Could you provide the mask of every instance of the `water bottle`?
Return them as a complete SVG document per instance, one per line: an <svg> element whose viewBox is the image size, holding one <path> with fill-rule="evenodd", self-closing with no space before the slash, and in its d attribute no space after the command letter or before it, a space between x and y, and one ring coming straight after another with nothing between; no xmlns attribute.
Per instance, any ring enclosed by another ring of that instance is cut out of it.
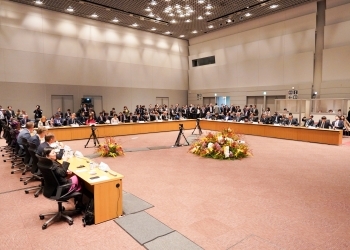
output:
<svg viewBox="0 0 350 250"><path fill-rule="evenodd" d="M94 164L91 160L89 164L90 164L90 170L93 171L94 169Z"/></svg>

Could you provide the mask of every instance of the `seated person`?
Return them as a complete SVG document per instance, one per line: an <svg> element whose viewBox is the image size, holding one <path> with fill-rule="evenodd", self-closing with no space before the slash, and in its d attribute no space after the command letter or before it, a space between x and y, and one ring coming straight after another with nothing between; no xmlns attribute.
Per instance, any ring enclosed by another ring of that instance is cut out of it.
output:
<svg viewBox="0 0 350 250"><path fill-rule="evenodd" d="M236 114L237 119L237 123L238 122L244 121L245 117L244 113L242 112L238 112L238 114Z"/></svg>
<svg viewBox="0 0 350 250"><path fill-rule="evenodd" d="M111 120L111 124L118 124L119 122L119 121L118 117L116 113L115 114L114 112L113 117Z"/></svg>
<svg viewBox="0 0 350 250"><path fill-rule="evenodd" d="M338 129L342 130L344 127L344 121L340 119L341 118L337 115L336 117L335 115L335 121L332 122L332 126L334 129Z"/></svg>
<svg viewBox="0 0 350 250"><path fill-rule="evenodd" d="M103 116L103 112L100 112L98 117L97 118L96 122L99 124L105 124L106 120L104 114Z"/></svg>
<svg viewBox="0 0 350 250"><path fill-rule="evenodd" d="M279 124L283 122L281 122L282 117L283 116L279 115L276 111L273 116L272 115L271 120L272 124L275 123Z"/></svg>
<svg viewBox="0 0 350 250"><path fill-rule="evenodd" d="M260 120L258 121L260 125L261 124L269 124L269 120L266 114L263 113L261 116Z"/></svg>
<svg viewBox="0 0 350 250"><path fill-rule="evenodd" d="M45 136L47 132L47 128L45 127L40 127L37 129L37 133L29 138L28 142L33 143L35 144L37 148L38 148L41 143L45 142Z"/></svg>
<svg viewBox="0 0 350 250"><path fill-rule="evenodd" d="M289 126L297 126L299 125L296 119L292 117L294 116L293 115L289 115L287 120L284 121L284 125Z"/></svg>
<svg viewBox="0 0 350 250"><path fill-rule="evenodd" d="M71 174L73 173L68 169L68 163L65 168L61 163L57 162L56 154L54 149L50 147L46 147L43 151L45 157L53 161L53 165L51 168L53 171L60 185L71 184L73 184L69 187L68 187L64 190L63 190L62 194L69 193L77 191L80 191L82 187L77 176ZM56 194L56 190L52 190L52 195ZM73 175L69 178L67 178L67 175Z"/></svg>
<svg viewBox="0 0 350 250"><path fill-rule="evenodd" d="M255 117L253 113L250 113L248 120L251 122L258 122L258 118L256 115Z"/></svg>
<svg viewBox="0 0 350 250"><path fill-rule="evenodd" d="M230 112L228 112L225 117L224 119L225 121L229 121L230 119L230 121L233 120Z"/></svg>
<svg viewBox="0 0 350 250"><path fill-rule="evenodd" d="M74 113L73 112L68 120L68 125L73 125L71 124L75 125L73 124L81 125L82 123L76 118L76 114Z"/></svg>
<svg viewBox="0 0 350 250"><path fill-rule="evenodd" d="M22 127L26 126L26 123L31 121L30 120L28 117L28 115L23 115L23 117L20 121Z"/></svg>
<svg viewBox="0 0 350 250"><path fill-rule="evenodd" d="M119 112L118 118L119 122L125 122L125 117L123 113L121 112Z"/></svg>
<svg viewBox="0 0 350 250"><path fill-rule="evenodd" d="M143 116L145 122L150 120L150 115L149 117L148 111L145 111L144 115Z"/></svg>
<svg viewBox="0 0 350 250"><path fill-rule="evenodd" d="M88 118L85 122L86 125L95 124L96 124L96 122L92 114L90 114Z"/></svg>
<svg viewBox="0 0 350 250"><path fill-rule="evenodd" d="M38 127L49 126L50 126L50 122L48 120L47 122L46 116L42 116L39 121L38 123Z"/></svg>
<svg viewBox="0 0 350 250"><path fill-rule="evenodd" d="M211 113L208 111L205 116L204 118L210 120L211 120Z"/></svg>
<svg viewBox="0 0 350 250"><path fill-rule="evenodd" d="M167 111L164 111L161 116L161 119L164 120L168 120L168 115Z"/></svg>
<svg viewBox="0 0 350 250"><path fill-rule="evenodd" d="M332 126L329 120L327 120L326 116L322 116L321 120L319 120L319 121L316 126L316 127L328 129L333 127Z"/></svg>
<svg viewBox="0 0 350 250"><path fill-rule="evenodd" d="M314 126L314 124L313 115L310 115L308 119L305 117L302 118L302 121L304 121L304 126L307 127L312 126L310 127Z"/></svg>
<svg viewBox="0 0 350 250"><path fill-rule="evenodd" d="M130 121L135 122L137 122L137 112L135 111L132 115L130 112Z"/></svg>
<svg viewBox="0 0 350 250"><path fill-rule="evenodd" d="M55 117L53 121L53 126L56 127L63 126L63 121L59 114L57 113L56 112Z"/></svg>
<svg viewBox="0 0 350 250"><path fill-rule="evenodd" d="M38 146L36 153L40 156L45 156L44 153L43 154L45 148L49 147L56 141L55 136L51 133L45 135L45 141ZM63 145L61 145L61 149L59 151L56 156L57 159L62 159L63 154L64 152Z"/></svg>
<svg viewBox="0 0 350 250"><path fill-rule="evenodd" d="M211 116L211 120L220 120L219 114L217 113L215 113L214 116Z"/></svg>
<svg viewBox="0 0 350 250"><path fill-rule="evenodd" d="M28 141L31 136L32 131L33 133L34 127L34 123L32 122L27 122L25 128L21 130L17 137L17 143L20 145L22 145L22 140L23 138L27 140Z"/></svg>

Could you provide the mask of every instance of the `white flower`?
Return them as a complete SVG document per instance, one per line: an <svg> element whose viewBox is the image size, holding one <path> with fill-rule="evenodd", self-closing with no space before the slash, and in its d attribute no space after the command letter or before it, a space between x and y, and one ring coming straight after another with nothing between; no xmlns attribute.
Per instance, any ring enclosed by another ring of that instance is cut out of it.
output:
<svg viewBox="0 0 350 250"><path fill-rule="evenodd" d="M220 142L222 141L223 137L222 136L218 136L217 140Z"/></svg>
<svg viewBox="0 0 350 250"><path fill-rule="evenodd" d="M211 149L213 148L214 144L210 142L209 144L208 142L208 148Z"/></svg>
<svg viewBox="0 0 350 250"><path fill-rule="evenodd" d="M229 150L229 146L224 146L224 152L225 158L228 158L230 154Z"/></svg>
<svg viewBox="0 0 350 250"><path fill-rule="evenodd" d="M231 138L227 138L229 137L225 138L227 142L228 140L231 144L233 141L233 139Z"/></svg>

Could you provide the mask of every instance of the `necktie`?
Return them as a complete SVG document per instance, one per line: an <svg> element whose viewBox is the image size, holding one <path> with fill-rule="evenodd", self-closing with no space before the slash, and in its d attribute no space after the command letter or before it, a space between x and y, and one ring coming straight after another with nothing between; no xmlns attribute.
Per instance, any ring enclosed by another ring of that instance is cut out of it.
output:
<svg viewBox="0 0 350 250"><path fill-rule="evenodd" d="M324 122L322 122L321 128L324 128Z"/></svg>

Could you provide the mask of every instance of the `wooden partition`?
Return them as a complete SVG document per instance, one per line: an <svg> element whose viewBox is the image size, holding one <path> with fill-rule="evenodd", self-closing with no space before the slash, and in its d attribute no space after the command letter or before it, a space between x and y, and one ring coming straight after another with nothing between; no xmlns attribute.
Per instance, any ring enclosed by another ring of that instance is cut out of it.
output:
<svg viewBox="0 0 350 250"><path fill-rule="evenodd" d="M202 120L200 123L202 129L219 131L225 128L231 127L236 133L243 134L256 135L260 136L276 138L318 143L336 145L342 145L342 130L316 129L311 129L303 127L283 126L277 126L260 124L242 123L237 123L218 121Z"/></svg>
<svg viewBox="0 0 350 250"><path fill-rule="evenodd" d="M320 143L334 145L342 145L342 130L315 129L311 129L303 127L276 126L270 125L245 123L227 122L222 121L200 120L201 129L218 131L230 127L237 133L292 140ZM196 120L182 120L178 121L149 122L145 123L124 123L116 125L96 125L95 128L96 137L101 137L125 135L136 134L161 132L174 131L179 130L179 124L183 124L184 130L193 130L196 126ZM56 138L61 141L82 139L86 139L90 137L92 131L90 126L82 126L78 127L68 127L50 128L49 131L55 134Z"/></svg>
<svg viewBox="0 0 350 250"><path fill-rule="evenodd" d="M175 131L179 130L179 124L183 124L184 129L194 129L196 125L196 120L178 120L176 121L150 122L144 123L122 123L115 125L105 124L97 125L93 128L96 128L95 132L97 137L103 137L125 135L136 134L151 133L160 132ZM49 131L50 133L54 133L57 140L64 141L74 140L81 139L86 139L90 137L92 130L90 126L86 126L72 127L66 126L68 127L60 127L50 128Z"/></svg>

